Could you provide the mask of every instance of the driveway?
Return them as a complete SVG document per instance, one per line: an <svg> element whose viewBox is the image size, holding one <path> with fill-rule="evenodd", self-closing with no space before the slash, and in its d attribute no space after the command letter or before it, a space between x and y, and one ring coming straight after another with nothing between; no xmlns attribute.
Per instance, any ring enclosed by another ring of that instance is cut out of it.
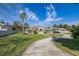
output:
<svg viewBox="0 0 79 59"><path fill-rule="evenodd" d="M63 34L62 38L67 38L72 39L71 34Z"/></svg>
<svg viewBox="0 0 79 59"><path fill-rule="evenodd" d="M22 56L71 56L71 55L63 51L54 45L54 44L51 40L53 39L50 37L48 38L46 38L35 42L28 47L25 51Z"/></svg>

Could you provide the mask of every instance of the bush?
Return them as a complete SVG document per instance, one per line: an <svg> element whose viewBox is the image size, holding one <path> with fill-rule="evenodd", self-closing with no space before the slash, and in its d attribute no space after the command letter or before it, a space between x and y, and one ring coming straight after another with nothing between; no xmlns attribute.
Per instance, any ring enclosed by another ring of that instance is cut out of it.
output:
<svg viewBox="0 0 79 59"><path fill-rule="evenodd" d="M73 38L77 38L79 35L79 26L75 26L77 27L71 29L72 35Z"/></svg>
<svg viewBox="0 0 79 59"><path fill-rule="evenodd" d="M39 34L38 33L36 30L32 32L35 34Z"/></svg>

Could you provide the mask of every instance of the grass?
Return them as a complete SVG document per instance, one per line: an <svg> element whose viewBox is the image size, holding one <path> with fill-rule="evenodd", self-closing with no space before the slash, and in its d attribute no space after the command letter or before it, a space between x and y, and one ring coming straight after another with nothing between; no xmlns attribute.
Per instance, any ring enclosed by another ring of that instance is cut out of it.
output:
<svg viewBox="0 0 79 59"><path fill-rule="evenodd" d="M79 38L78 40L74 39L63 39L61 40L59 41L61 42L54 42L56 46L71 54L75 56L79 56Z"/></svg>
<svg viewBox="0 0 79 59"><path fill-rule="evenodd" d="M29 45L35 41L38 40L45 38L46 38L46 37L40 34L30 34L26 35L24 34L18 33L16 34L11 35L4 37L0 38L0 55L3 56L17 56L22 55L22 54Z"/></svg>
<svg viewBox="0 0 79 59"><path fill-rule="evenodd" d="M63 35L61 34L47 34L50 36L55 37L59 37Z"/></svg>
<svg viewBox="0 0 79 59"><path fill-rule="evenodd" d="M61 49L71 54L71 55L78 56L79 56L79 38L75 39L62 38L60 41L54 41L54 44ZM62 35L60 34L49 34L50 36L55 37L60 37Z"/></svg>

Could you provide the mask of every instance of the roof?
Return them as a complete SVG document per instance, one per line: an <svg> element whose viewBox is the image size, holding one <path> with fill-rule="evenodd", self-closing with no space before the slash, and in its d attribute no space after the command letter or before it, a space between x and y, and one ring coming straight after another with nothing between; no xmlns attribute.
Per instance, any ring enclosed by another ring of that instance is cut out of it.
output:
<svg viewBox="0 0 79 59"><path fill-rule="evenodd" d="M5 24L1 23L0 22L0 26L5 26Z"/></svg>

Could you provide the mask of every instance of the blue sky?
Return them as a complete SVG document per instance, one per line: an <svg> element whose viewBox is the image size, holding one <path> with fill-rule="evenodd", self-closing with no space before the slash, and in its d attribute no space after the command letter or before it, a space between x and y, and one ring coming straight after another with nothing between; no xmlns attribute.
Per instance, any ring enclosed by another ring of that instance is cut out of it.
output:
<svg viewBox="0 0 79 59"><path fill-rule="evenodd" d="M42 26L52 26L54 24L67 24L71 25L74 24L78 24L79 22L79 5L78 4L76 5L72 3L68 4L69 3L34 3L36 4L32 3L28 3L24 4L0 4L0 20L2 20L2 19L6 22L13 23L15 21L20 21L19 13L24 10L26 13L27 17L25 21L26 22L31 26L37 25Z"/></svg>

